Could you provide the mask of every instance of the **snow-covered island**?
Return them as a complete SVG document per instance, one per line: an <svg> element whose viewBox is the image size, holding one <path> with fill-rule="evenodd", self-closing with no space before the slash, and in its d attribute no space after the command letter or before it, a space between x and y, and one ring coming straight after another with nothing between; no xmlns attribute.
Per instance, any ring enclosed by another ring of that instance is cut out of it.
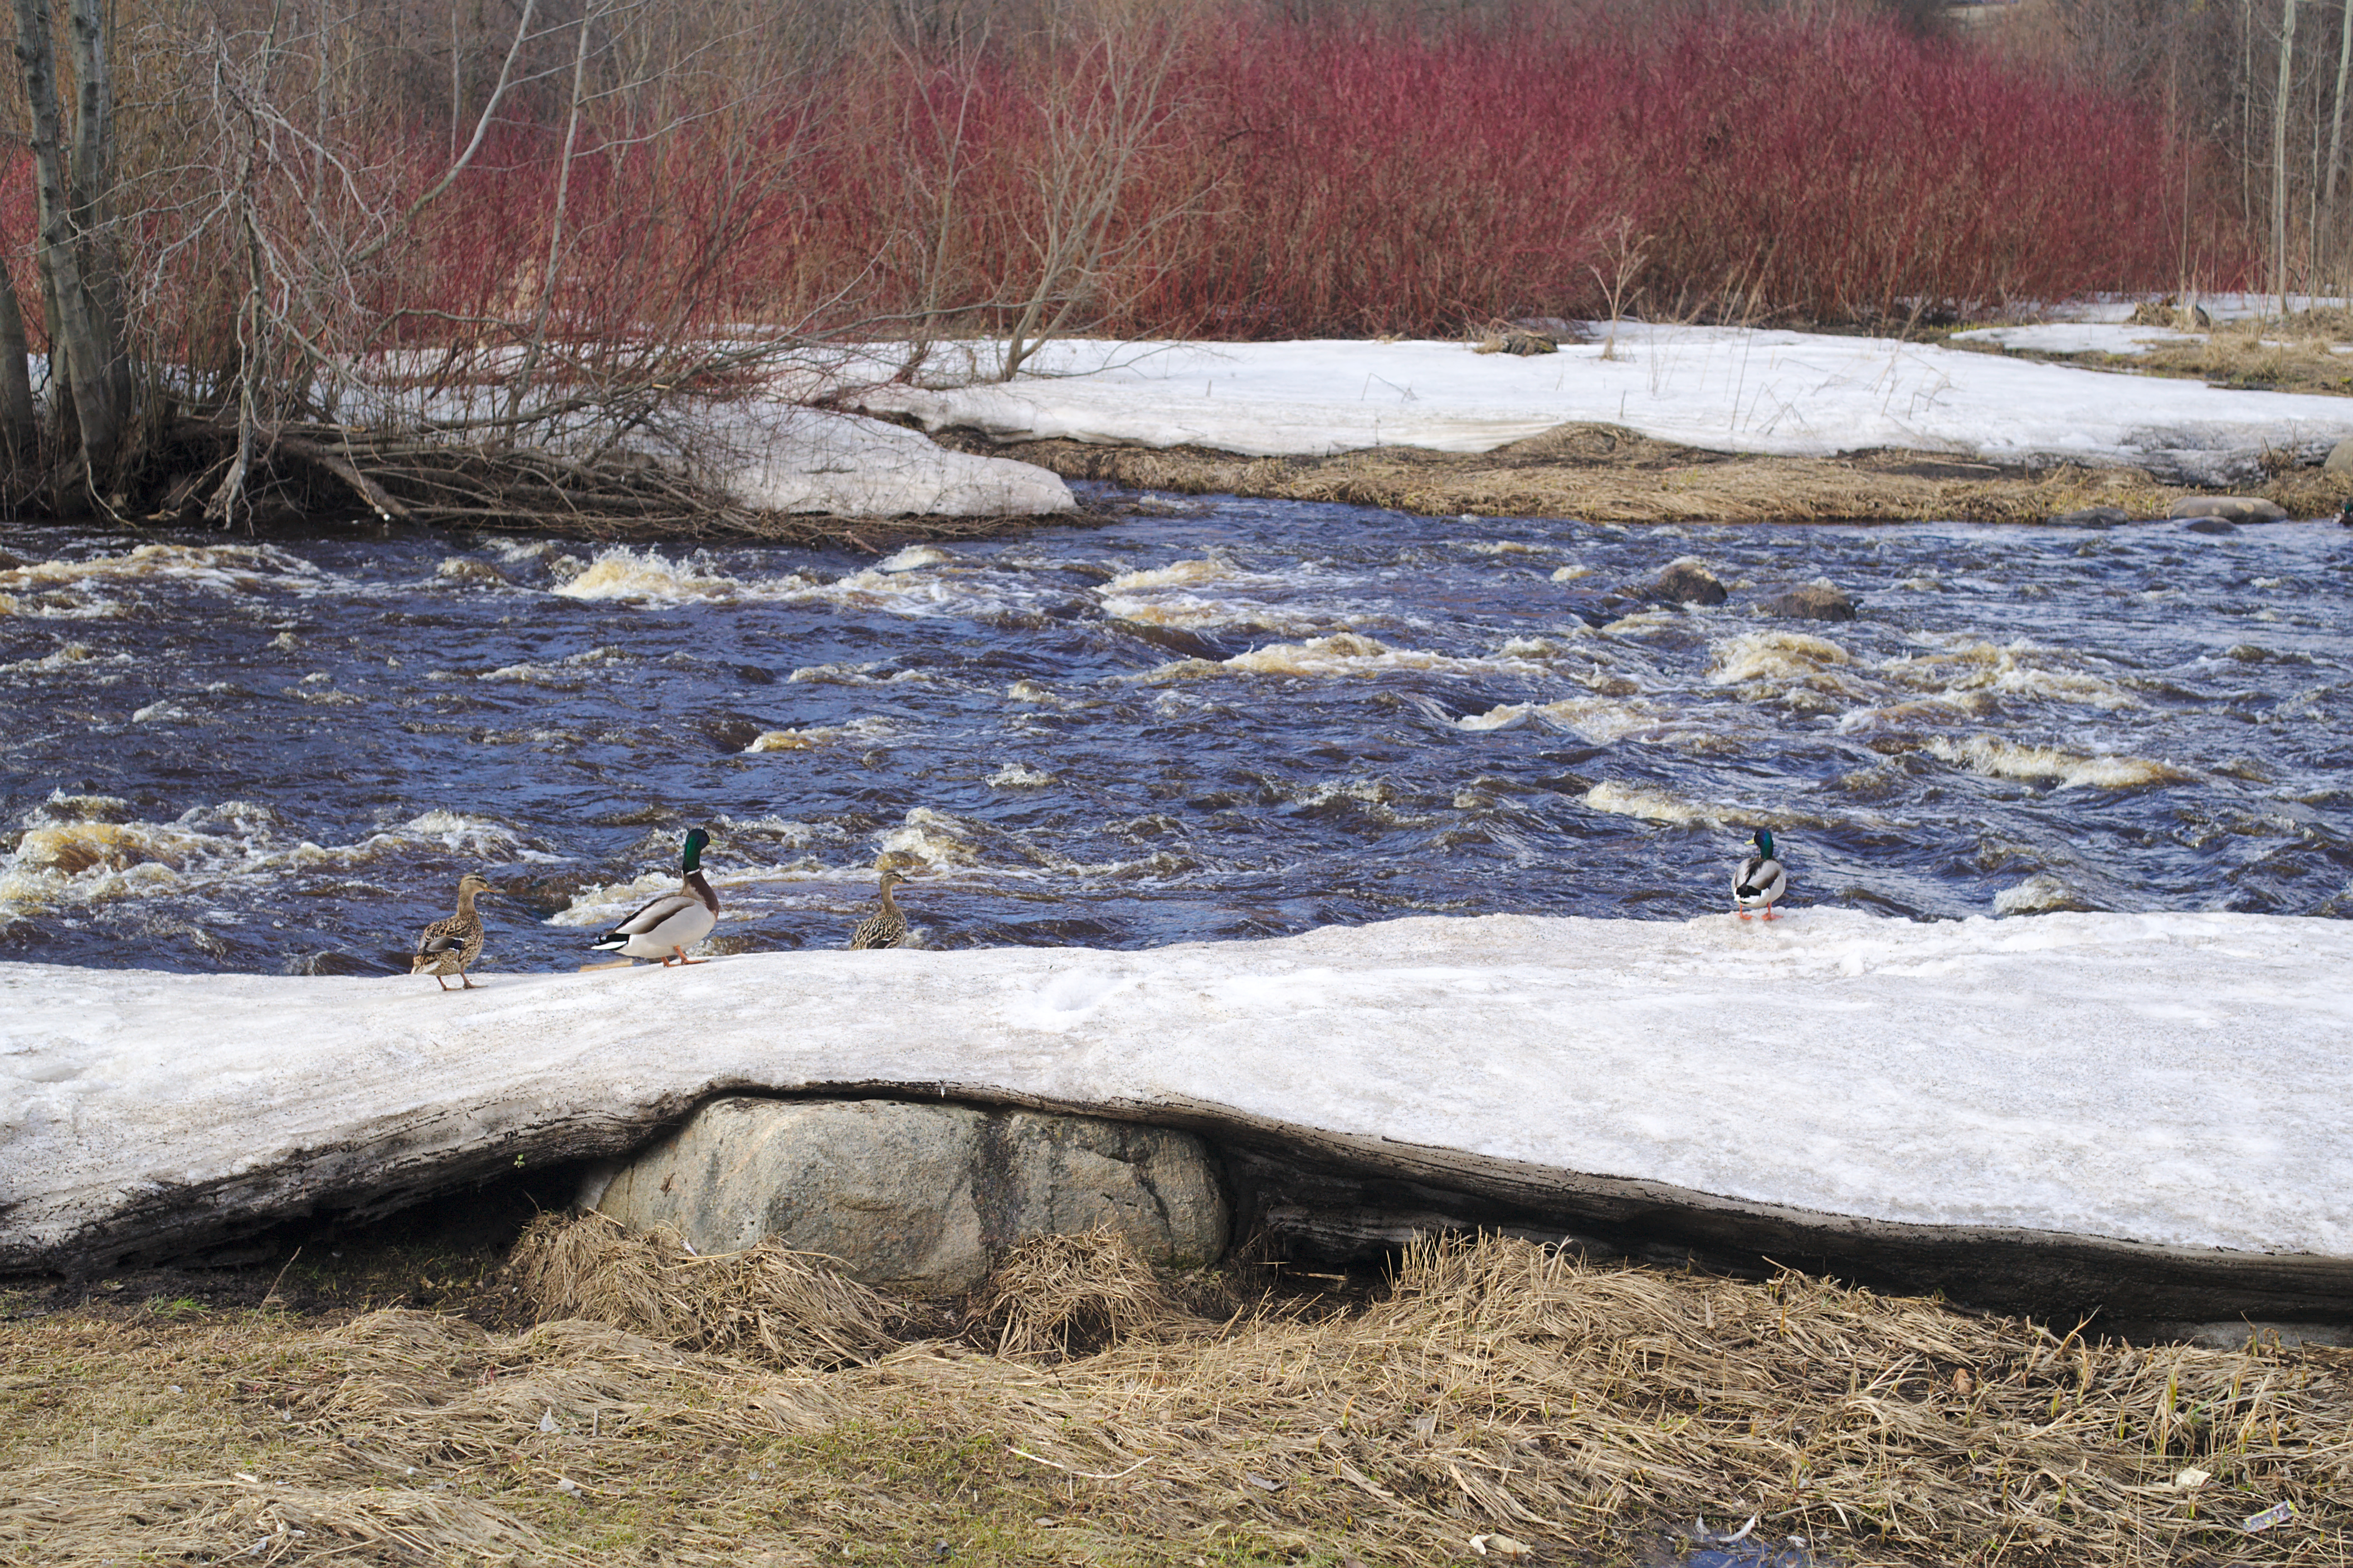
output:
<svg viewBox="0 0 2353 1568"><path fill-rule="evenodd" d="M2221 487L2253 479L2266 451L2316 459L2353 433L2353 398L2221 388L2178 377L2132 375L1893 339L1733 327L1601 322L1548 355L1478 354L1466 342L1053 342L1011 384L942 373L933 384L874 385L849 399L864 412L912 418L931 429L967 426L1004 443L1053 438L1155 447L1195 447L1249 456L1317 456L1396 445L1457 453L1486 452L1572 422L1606 423L1698 449L1814 458L1892 447L2003 464L2136 466L2169 483ZM2050 329L2055 347L2120 350L2177 333L2111 323L2063 323Z"/></svg>
<svg viewBox="0 0 2353 1568"><path fill-rule="evenodd" d="M487 976L482 991L441 994L424 979L280 978L0 965L0 1253L5 1267L80 1266L200 1245L320 1207L378 1210L506 1168L625 1152L714 1093L836 1091L1051 1107L1184 1126L1324 1169L1455 1196L1466 1216L1837 1266L1872 1277L2030 1309L2105 1301L2157 1315L2328 1316L2353 1296L2353 1139L2340 1109L2353 1100L2353 928L2340 922L2234 914L2079 915L1924 924L1828 910L1777 920L1412 919L1275 940L1128 952L1042 949L747 954L686 971Z"/></svg>

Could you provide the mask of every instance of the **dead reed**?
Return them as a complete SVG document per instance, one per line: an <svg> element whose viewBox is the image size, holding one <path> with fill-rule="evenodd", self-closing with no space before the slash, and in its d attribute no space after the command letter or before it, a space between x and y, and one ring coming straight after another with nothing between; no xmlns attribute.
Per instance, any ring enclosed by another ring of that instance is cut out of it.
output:
<svg viewBox="0 0 2353 1568"><path fill-rule="evenodd" d="M1033 1237L1011 1247L976 1294L967 1318L968 1331L992 1344L998 1354L1008 1357L1088 1354L1107 1349L1143 1331L1174 1326L1189 1316L1162 1287L1153 1270L1119 1233L1106 1226L1082 1235Z"/></svg>
<svg viewBox="0 0 2353 1568"><path fill-rule="evenodd" d="M417 1312L382 1312L327 1331L282 1321L106 1323L62 1317L13 1324L0 1400L0 1559L78 1568L110 1559L298 1562L759 1563L955 1562L1461 1562L1472 1534L1508 1533L1543 1562L1628 1562L1658 1549L1666 1521L1757 1521L1753 1542L1804 1537L1818 1561L1847 1564L2339 1563L2353 1558L2353 1353L2253 1342L2240 1352L2131 1346L1786 1276L1764 1285L1578 1262L1525 1242L1490 1238L1412 1247L1384 1300L1318 1321L1278 1313L1141 1326L1104 1352L1046 1366L930 1340L829 1370L753 1363L572 1319L505 1337ZM681 1262L593 1224L538 1240L540 1279L586 1279ZM999 1296L1032 1279L1058 1307L1129 1273L1071 1240L997 1279ZM810 1300L833 1334L843 1298L799 1288L757 1298L772 1317ZM711 1258L709 1279L767 1279L770 1266ZM2240 1521L2282 1501L2295 1517L2258 1535Z"/></svg>
<svg viewBox="0 0 2353 1568"><path fill-rule="evenodd" d="M841 1276L824 1258L766 1241L742 1252L698 1257L676 1233L665 1228L636 1233L594 1212L575 1217L546 1214L528 1226L515 1245L509 1266L543 1320L578 1318L621 1327L700 1351L789 1365L866 1363L896 1343L905 1311L877 1292Z"/></svg>
<svg viewBox="0 0 2353 1568"><path fill-rule="evenodd" d="M1408 447L1381 447L1324 458L1247 458L1199 448L1145 449L1054 440L985 448L1051 468L1066 478L1108 480L1136 489L1344 503L1421 513L1577 518L1598 523L1950 521L2035 524L2082 508L2114 505L2138 518L2159 517L2187 490L2164 485L2136 469L2060 467L2032 473L1916 452L1869 453L1834 459L1711 453L1660 442L1612 426L1570 425L1486 454L1451 454ZM2298 516L2327 516L2353 493L2353 477L2303 469L2281 473L2261 489Z"/></svg>

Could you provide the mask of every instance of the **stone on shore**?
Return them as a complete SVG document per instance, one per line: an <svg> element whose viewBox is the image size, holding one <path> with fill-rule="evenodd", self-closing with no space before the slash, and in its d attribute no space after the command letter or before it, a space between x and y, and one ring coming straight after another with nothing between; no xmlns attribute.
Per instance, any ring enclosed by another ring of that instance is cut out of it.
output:
<svg viewBox="0 0 2353 1568"><path fill-rule="evenodd" d="M1219 1258L1227 1242L1228 1209L1218 1172L1203 1142L1187 1131L1092 1118L891 1100L787 1100L727 1097L704 1105L681 1130L634 1157L596 1198L594 1207L634 1228L671 1226L700 1253L738 1250L772 1237L794 1249L828 1255L860 1282L915 1295L948 1295L970 1289L984 1277L993 1255L1024 1237L1112 1226L1156 1266L1204 1266Z"/></svg>
<svg viewBox="0 0 2353 1568"><path fill-rule="evenodd" d="M2123 509L2111 506L2093 506L2053 516L2050 521L2052 526L2064 527L2105 528L2122 525L2132 521L2131 514Z"/></svg>
<svg viewBox="0 0 2353 1568"><path fill-rule="evenodd" d="M2173 504L2167 516L2173 520L2212 520L2228 523L2265 523L2286 521L2287 513L2279 505L2264 498L2238 496L2200 496L2186 498Z"/></svg>

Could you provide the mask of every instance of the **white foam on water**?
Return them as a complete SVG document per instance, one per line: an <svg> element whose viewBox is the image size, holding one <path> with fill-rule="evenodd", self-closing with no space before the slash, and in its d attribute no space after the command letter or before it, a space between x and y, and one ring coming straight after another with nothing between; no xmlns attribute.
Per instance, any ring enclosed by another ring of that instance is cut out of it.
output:
<svg viewBox="0 0 2353 1568"><path fill-rule="evenodd" d="M523 662L480 672L473 679L484 681L513 681L578 689L596 668L633 663L636 656L618 647L608 645L569 656L551 664Z"/></svg>
<svg viewBox="0 0 2353 1568"><path fill-rule="evenodd" d="M252 595L269 591L316 592L337 584L315 565L269 544L195 546L149 542L121 553L71 560L54 560L0 570L0 614L43 618L96 618L120 614L142 584L194 586L227 595Z"/></svg>
<svg viewBox="0 0 2353 1568"><path fill-rule="evenodd" d="M581 600L679 602L746 597L746 585L729 575L702 571L663 556L657 551L623 545L604 548L577 574L550 591L558 596Z"/></svg>
<svg viewBox="0 0 2353 1568"><path fill-rule="evenodd" d="M1228 562L1216 558L1186 559L1164 567L1134 571L1117 575L1103 585L1105 594L1133 594L1148 590L1196 586L1208 583L1231 580L1242 574Z"/></svg>
<svg viewBox="0 0 2353 1568"><path fill-rule="evenodd" d="M965 820L928 807L917 806L907 811L901 826L879 836L877 861L903 870L913 868L933 870L977 866L983 858L973 837L976 826Z"/></svg>
<svg viewBox="0 0 2353 1568"><path fill-rule="evenodd" d="M50 909L79 909L160 896L196 896L251 900L268 896L289 870L360 868L375 863L406 861L427 847L491 864L558 861L563 858L534 849L502 824L438 809L348 845L321 845L290 833L272 807L237 800L191 809L170 822L131 818L129 804L110 797L54 795L30 815L12 855L0 865L0 923Z"/></svg>
<svg viewBox="0 0 2353 1568"><path fill-rule="evenodd" d="M1248 626L1296 637L1313 630L1317 623L1314 618L1259 605L1185 595L1161 598L1145 598L1128 595L1105 596L1100 603L1104 615L1112 619L1187 630L1223 626Z"/></svg>
<svg viewBox="0 0 2353 1568"><path fill-rule="evenodd" d="M1940 735L1931 740L1926 750L1940 759L1989 777L2051 784L2061 789L2084 788L2126 790L2191 782L2195 775L2159 761L2121 754L2085 754L2046 745L2025 744L1982 733L1957 742Z"/></svg>
<svg viewBox="0 0 2353 1568"><path fill-rule="evenodd" d="M135 662L130 654L100 655L79 642L67 642L47 656L0 664L0 675L44 675L124 666Z"/></svg>
<svg viewBox="0 0 2353 1568"><path fill-rule="evenodd" d="M1077 709L1092 705L1083 700L1057 693L1031 680L1024 679L1014 682L1007 688L1006 698L1010 702L1064 710Z"/></svg>
<svg viewBox="0 0 2353 1568"><path fill-rule="evenodd" d="M901 669L881 674L884 665L879 661L855 665L833 663L795 668L786 678L788 683L807 683L864 686L924 682L937 679L930 672L918 669Z"/></svg>
<svg viewBox="0 0 2353 1568"><path fill-rule="evenodd" d="M744 754L812 750L834 744L879 742L899 733L894 721L880 716L867 716L833 725L769 731L763 732L744 748Z"/></svg>
<svg viewBox="0 0 2353 1568"><path fill-rule="evenodd" d="M1747 815L1729 809L1700 805L1660 787L1605 781L1588 789L1583 802L1593 810L1671 825L1698 825L1715 827L1747 825Z"/></svg>
<svg viewBox="0 0 2353 1568"><path fill-rule="evenodd" d="M1926 652L1891 659L1877 665L1875 672L1912 689L1957 699L1976 693L2066 702L2114 710L2143 706L2139 698L2118 682L2089 670L2050 668L2068 661L2071 656L2021 638L2000 645L1965 636L1937 639L1943 645Z"/></svg>
<svg viewBox="0 0 2353 1568"><path fill-rule="evenodd" d="M1476 733L1514 728L1532 720L1540 720L1572 732L1591 744L1609 744L1628 735L1658 730L1667 721L1648 704L1625 702L1605 698L1568 698L1547 703L1502 704L1482 714L1463 716L1455 721L1458 728Z"/></svg>
<svg viewBox="0 0 2353 1568"><path fill-rule="evenodd" d="M1045 786L1058 782L1055 774L1018 763L1008 763L1000 766L987 781L992 786L1003 788L1024 788Z"/></svg>
<svg viewBox="0 0 2353 1568"><path fill-rule="evenodd" d="M737 601L823 605L912 616L981 612L1002 606L1002 601L974 587L965 578L916 572L916 568L949 563L946 552L934 551L940 561L920 560L894 566L888 562L827 582L799 572L770 578L744 579L665 556L652 548L613 546L599 551L593 562L551 592L562 597L636 604Z"/></svg>
<svg viewBox="0 0 2353 1568"><path fill-rule="evenodd" d="M899 573L949 563L955 559L949 552L933 545L917 544L905 547L878 563L878 570L886 573Z"/></svg>
<svg viewBox="0 0 2353 1568"><path fill-rule="evenodd" d="M1409 648L1393 648L1369 637L1351 632L1342 632L1300 643L1275 643L1218 661L1197 659L1177 661L1129 679L1157 680L1227 673L1319 678L1371 679L1405 672L1451 674L1539 674L1541 667L1515 658L1461 658Z"/></svg>
<svg viewBox="0 0 2353 1568"><path fill-rule="evenodd" d="M1743 634L1711 645L1710 683L1717 685L1805 681L1831 668L1851 665L1852 658L1843 647L1825 637L1788 631L1760 631Z"/></svg>

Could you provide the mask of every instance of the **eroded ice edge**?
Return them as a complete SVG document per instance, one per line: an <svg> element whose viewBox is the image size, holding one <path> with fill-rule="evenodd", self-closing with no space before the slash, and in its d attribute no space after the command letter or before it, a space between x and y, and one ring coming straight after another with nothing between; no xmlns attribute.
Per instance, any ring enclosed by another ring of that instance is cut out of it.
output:
<svg viewBox="0 0 2353 1568"><path fill-rule="evenodd" d="M352 1181L555 1128L580 1144L534 1156L603 1153L715 1089L869 1083L944 1086L1081 1105L1208 1103L1250 1118L1882 1222L2023 1228L2182 1247L2353 1257L2353 922L2241 914L2083 914L1926 923L1804 909L1769 925L1715 915L1678 923L1511 916L1409 919L1272 940L1120 952L1057 948L737 955L686 971L487 976L484 990L442 994L426 978L291 978L0 964L0 1257L26 1261L185 1193L232 1189L264 1206L278 1185Z"/></svg>

